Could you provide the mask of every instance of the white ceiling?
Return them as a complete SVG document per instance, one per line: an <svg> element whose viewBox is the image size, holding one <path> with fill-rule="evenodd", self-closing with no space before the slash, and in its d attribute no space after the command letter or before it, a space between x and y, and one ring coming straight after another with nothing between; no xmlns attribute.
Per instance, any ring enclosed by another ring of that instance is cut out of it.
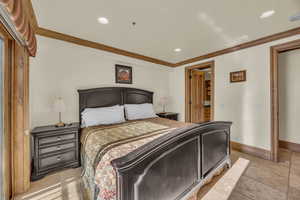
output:
<svg viewBox="0 0 300 200"><path fill-rule="evenodd" d="M152 57L175 63L183 60L226 48L235 45L294 28L300 27L300 21L296 22L289 22L288 17L300 12L300 0L32 0L33 4L38 20L39 26L45 28L93 41ZM276 13L270 18L260 19L260 15L264 12L270 10L275 10ZM110 22L107 26L97 23L97 17L107 17ZM176 48L182 48L181 52L177 53L173 51ZM136 27L132 26L132 21L136 22Z"/></svg>

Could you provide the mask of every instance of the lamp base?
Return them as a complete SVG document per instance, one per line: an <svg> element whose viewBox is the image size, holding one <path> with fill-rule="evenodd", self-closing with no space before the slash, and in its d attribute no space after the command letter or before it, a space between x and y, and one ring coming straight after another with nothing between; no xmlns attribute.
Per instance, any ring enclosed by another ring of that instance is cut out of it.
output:
<svg viewBox="0 0 300 200"><path fill-rule="evenodd" d="M61 122L58 123L54 126L59 127L64 127L65 125L65 123Z"/></svg>

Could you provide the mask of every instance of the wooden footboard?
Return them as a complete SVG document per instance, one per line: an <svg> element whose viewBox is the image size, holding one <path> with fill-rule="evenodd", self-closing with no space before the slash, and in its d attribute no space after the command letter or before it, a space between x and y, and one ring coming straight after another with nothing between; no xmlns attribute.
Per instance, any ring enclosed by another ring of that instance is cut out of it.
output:
<svg viewBox="0 0 300 200"><path fill-rule="evenodd" d="M177 200L187 198L189 194L193 192L201 186L206 178L210 177L212 173L222 165L226 164L230 165L229 152L230 154L230 130L231 122L211 122L207 123L194 125L182 129L178 129L143 146L125 156L112 161L112 164L116 171L117 175L117 200Z"/></svg>

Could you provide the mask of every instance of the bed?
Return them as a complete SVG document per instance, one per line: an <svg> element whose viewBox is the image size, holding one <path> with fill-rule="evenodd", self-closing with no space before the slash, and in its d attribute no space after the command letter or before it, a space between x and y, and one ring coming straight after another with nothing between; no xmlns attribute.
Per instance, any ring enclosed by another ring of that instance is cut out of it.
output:
<svg viewBox="0 0 300 200"><path fill-rule="evenodd" d="M83 169L83 182L91 200L173 200L186 199L201 187L206 180L211 178L218 170L226 166L230 167L230 130L231 122L212 122L200 124L192 124L180 122L159 118L128 121L124 123L112 125L105 125L85 128L81 130L81 161ZM153 103L153 92L134 88L114 87L107 87L82 90L78 90L79 94L79 120L82 121L81 114L86 108L94 108L128 104L134 104Z"/></svg>

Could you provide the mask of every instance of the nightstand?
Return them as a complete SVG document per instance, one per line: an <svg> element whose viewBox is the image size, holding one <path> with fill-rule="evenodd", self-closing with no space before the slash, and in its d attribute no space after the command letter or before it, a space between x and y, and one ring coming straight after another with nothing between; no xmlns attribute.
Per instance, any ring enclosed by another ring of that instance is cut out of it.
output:
<svg viewBox="0 0 300 200"><path fill-rule="evenodd" d="M71 124L67 124L63 127L56 127L55 125L38 127L34 128L31 133L31 145L32 167L31 180L34 181L44 177L46 175L53 172L59 171L59 170L72 167L73 168L80 166L80 161L79 128L79 123L73 123Z"/></svg>
<svg viewBox="0 0 300 200"><path fill-rule="evenodd" d="M166 112L162 113L157 113L155 114L162 118L166 118L172 120L176 120L177 122L178 118L178 113L169 112Z"/></svg>

